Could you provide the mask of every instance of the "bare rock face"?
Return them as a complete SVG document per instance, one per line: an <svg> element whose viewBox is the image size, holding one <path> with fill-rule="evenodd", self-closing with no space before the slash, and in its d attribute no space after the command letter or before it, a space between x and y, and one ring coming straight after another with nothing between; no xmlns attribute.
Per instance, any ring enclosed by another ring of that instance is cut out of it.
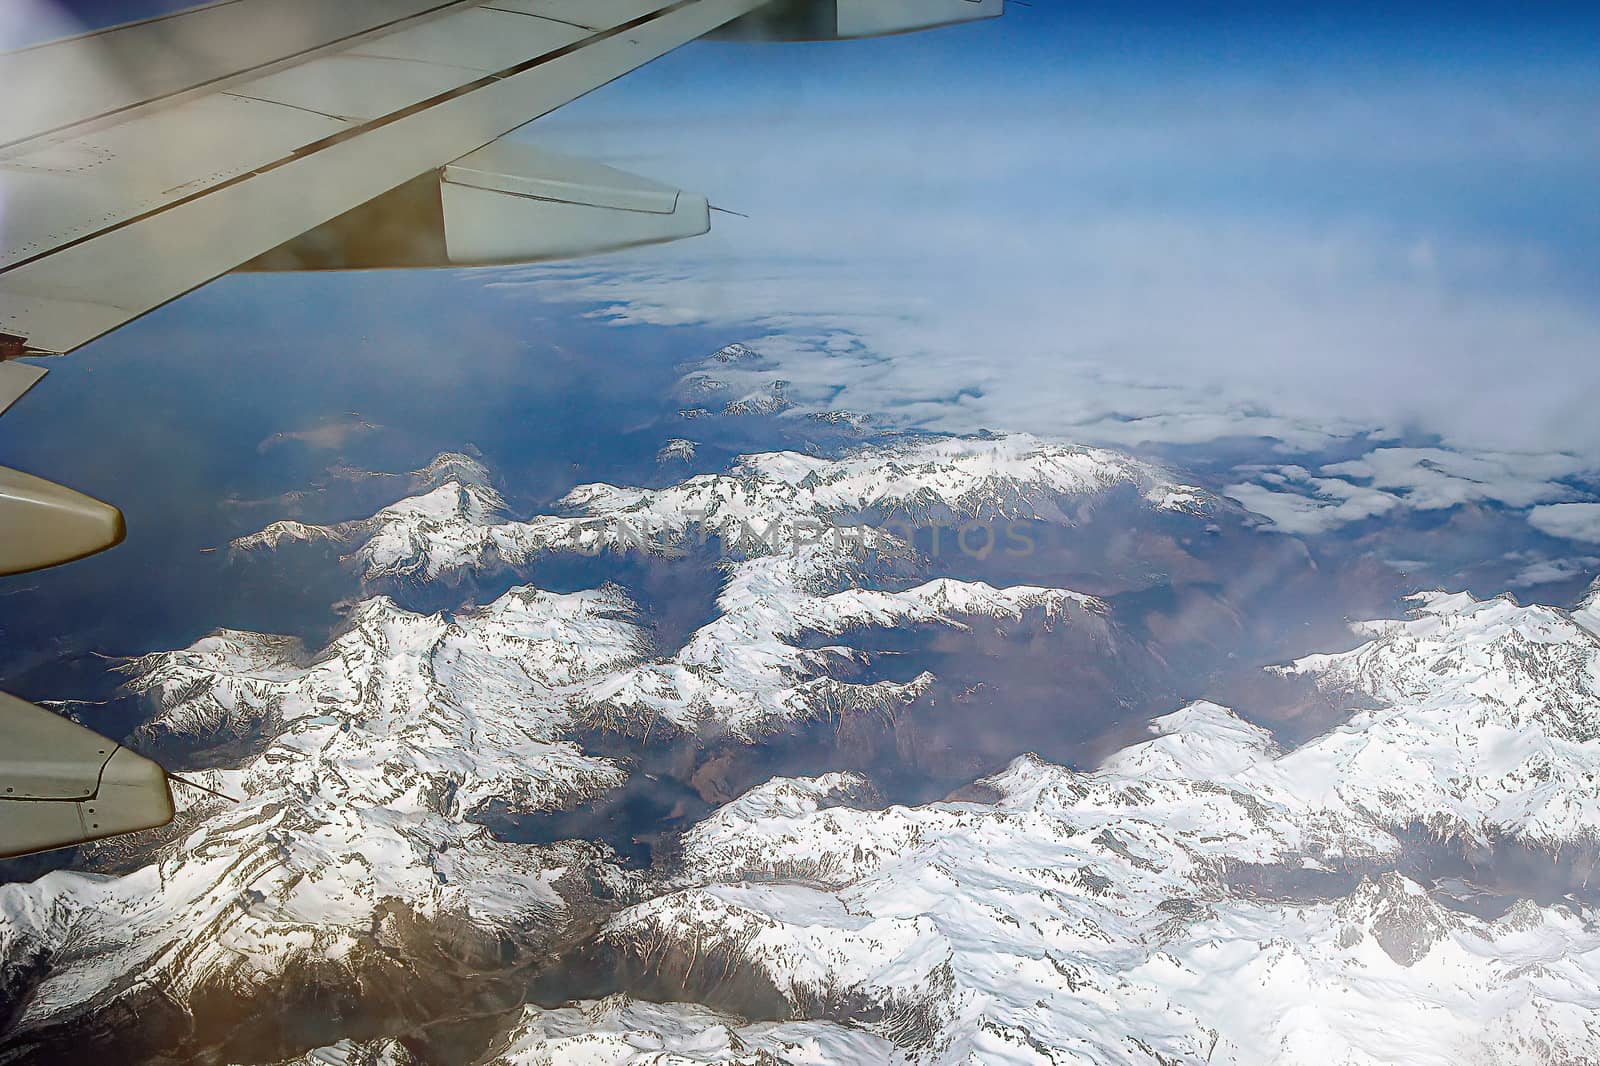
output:
<svg viewBox="0 0 1600 1066"><path fill-rule="evenodd" d="M667 441L659 451L657 455L657 461L658 465L666 466L673 463L687 463L693 461L698 449L698 443L692 440L681 438L672 438Z"/></svg>
<svg viewBox="0 0 1600 1066"><path fill-rule="evenodd" d="M1403 966L1412 966L1428 955L1434 946L1465 925L1428 897L1420 887L1392 872L1375 881L1365 880L1355 893L1340 902L1338 910L1353 924L1342 936L1356 941L1364 934L1370 935L1394 962Z"/></svg>

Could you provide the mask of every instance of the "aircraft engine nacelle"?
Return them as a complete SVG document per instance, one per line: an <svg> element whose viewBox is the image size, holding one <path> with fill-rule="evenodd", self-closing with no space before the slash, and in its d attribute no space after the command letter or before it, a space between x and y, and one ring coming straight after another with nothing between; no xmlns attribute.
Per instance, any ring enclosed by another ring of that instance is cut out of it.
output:
<svg viewBox="0 0 1600 1066"><path fill-rule="evenodd" d="M1002 16L1005 0L778 0L770 5L725 26L712 36L726 40L795 41L819 41L867 38L920 31Z"/></svg>
<svg viewBox="0 0 1600 1066"><path fill-rule="evenodd" d="M126 534L123 516L116 508L62 486L0 466L0 577L25 573L58 565L101 552L121 542ZM14 362L0 362L0 415L37 384L46 374L45 368Z"/></svg>

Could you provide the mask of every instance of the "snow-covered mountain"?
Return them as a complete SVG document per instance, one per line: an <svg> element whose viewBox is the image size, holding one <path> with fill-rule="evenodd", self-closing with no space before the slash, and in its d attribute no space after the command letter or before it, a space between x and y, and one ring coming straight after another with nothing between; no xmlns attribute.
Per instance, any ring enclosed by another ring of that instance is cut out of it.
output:
<svg viewBox="0 0 1600 1066"><path fill-rule="evenodd" d="M1542 606L1521 606L1506 596L1481 602L1465 594L1424 593L1415 598L1416 610L1408 619L1367 623L1358 630L1374 639L1347 654L1308 656L1283 669L1286 674L1310 677L1327 690L1360 694L1378 705L1284 762L1285 783L1307 797L1324 796L1353 811L1367 811L1391 823L1420 822L1436 835L1480 843L1502 838L1552 851L1600 842L1600 635L1587 625L1592 599L1573 612Z"/></svg>
<svg viewBox="0 0 1600 1066"><path fill-rule="evenodd" d="M1204 513L1210 499L1135 459L1013 435L877 443L833 459L776 451L661 489L584 485L554 514L514 520L481 463L446 455L412 477L417 495L337 527L279 524L237 545L251 551L312 539L338 544L363 580L444 581L564 553L634 551L704 567L703 537L723 550L715 613L675 647L658 649L632 595L614 584L561 595L523 584L485 605L423 615L379 594L360 601L325 649L233 629L129 663L130 686L156 709L143 732L221 754L195 777L242 802L193 802L174 831L122 877L62 872L0 888L0 996L10 1007L1 1062L59 1043L277 1057L325 1044L302 1061L357 1066L418 1062L412 1025L457 1011L497 1025L481 1061L507 1064L896 1063L942 1066L1063 1063L1596 1063L1600 1052L1600 917L1578 900L1477 917L1400 868L1413 826L1481 849L1593 847L1600 810L1600 589L1572 611L1430 592L1407 617L1359 624L1362 646L1276 668L1362 705L1346 723L1290 751L1232 709L1198 700L1153 721L1149 737L1082 771L1026 755L951 799L887 807L858 773L773 778L710 814L651 870L629 870L598 843L520 844L497 838L474 819L574 807L622 785L634 767L594 735L756 739L806 718L901 708L931 681L856 681L864 630L935 626L958 638L977 618L1079 628L1113 639L1107 604L1064 588L955 580L917 552L904 525L1000 518L1071 524L1084 506L1115 492L1153 513ZM567 994L626 993L544 1007L520 1005L532 977Z"/></svg>
<svg viewBox="0 0 1600 1066"><path fill-rule="evenodd" d="M553 807L618 783L620 773L609 763L584 756L562 738L572 723L572 698L587 682L640 661L649 643L632 619L633 603L616 587L556 596L524 585L482 608L432 616L413 615L382 596L360 604L334 641L314 657L292 639L222 630L182 650L137 658L128 665L131 690L147 695L159 710L140 732L203 741L264 735L326 760L348 762L339 787L365 802L395 808L420 805L469 814L490 797L524 810ZM254 794L279 785L292 774L275 767L258 782L246 774L238 783Z"/></svg>
<svg viewBox="0 0 1600 1066"><path fill-rule="evenodd" d="M867 782L851 774L772 781L719 810L687 835L677 890L625 909L606 925L598 942L641 987L705 989L712 1004L760 1002L774 1016L831 1021L884 1038L918 1063L1035 1065L1057 1061L1213 1063L1593 1063L1600 1041L1600 924L1591 912L1521 903L1493 922L1449 909L1397 872L1377 872L1334 899L1251 898L1229 876L1238 865L1315 863L1303 849L1311 825L1319 848L1383 859L1385 832L1380 820L1351 818L1342 804L1325 813L1240 784L1250 769L1274 766L1288 776L1325 741L1282 757L1266 736L1220 707L1201 704L1157 721L1160 737L1122 752L1094 773L1078 773L1025 756L988 782L985 800L875 809L860 802Z"/></svg>
<svg viewBox="0 0 1600 1066"><path fill-rule="evenodd" d="M1068 590L935 579L899 589L860 587L870 564L848 543L799 537L763 542L730 568L715 617L671 655L657 654L630 598L615 585L561 596L520 585L486 606L422 616L380 595L357 605L332 643L314 654L293 639L224 629L184 649L132 660L129 686L157 708L140 739L179 740L244 760L197 775L202 783L243 799L236 807L206 802L184 814L183 828L138 872L111 881L58 873L29 886L0 889L0 949L10 993L27 1003L13 1021L22 1033L45 1033L85 1015L140 1010L156 992L182 1016L192 1000L276 985L309 967L333 983L368 982L394 958L409 966L440 937L466 955L494 949L520 959L594 906L595 892L615 896L630 877L611 870L605 850L580 843L544 848L496 842L474 818L570 807L624 783L624 768L573 743L575 733L600 728L643 734L667 724L686 732L757 734L802 716L892 709L915 697L931 679L863 684L832 677L832 666L867 658L847 643L817 642L874 627L929 625L960 628L976 617L1098 626L1099 602ZM358 549L375 569L404 556L406 572L438 573L420 560L486 558L473 536L496 530L544 546L625 537L624 512L687 539L706 496L748 517L798 525L818 487L783 456L775 474L704 479L653 494L594 485L590 514L505 523L503 502L476 461L447 454L413 477L423 492L347 528L272 526L251 547L301 537L368 537ZM910 554L902 541L864 528L878 559ZM929 459L922 471L946 492L945 468ZM129 985L110 975L141 974Z"/></svg>
<svg viewBox="0 0 1600 1066"><path fill-rule="evenodd" d="M387 525L410 525L420 551L427 547L428 536L445 537L454 523L490 523L505 510L505 501L492 486L490 473L480 461L462 453L446 452L406 476L403 483L418 495L401 500L387 511ZM360 533L367 523L346 523L330 526L319 526L288 520L275 522L256 533L235 539L229 547L235 554L271 550L296 542L341 544Z"/></svg>
<svg viewBox="0 0 1600 1066"><path fill-rule="evenodd" d="M1303 658L1290 667L1388 703L1290 752L1227 708L1199 701L1154 721L1151 736L1082 773L1025 755L957 800L883 808L865 777L849 773L774 779L727 804L685 835L673 874L609 919L580 955L587 971L602 960L635 995L671 999L690 991L715 1009L614 999L522 1013L497 1037L485 1062L906 1062L958 1066L1084 1061L1126 1063L1594 1063L1600 1046L1600 916L1581 904L1514 903L1496 918L1477 917L1394 870L1402 829L1431 796L1415 779L1405 782L1408 806L1393 783L1396 767L1423 766L1471 811L1504 805L1505 779L1482 772L1478 733L1516 724L1537 742L1584 712L1582 686L1553 699L1591 664L1592 635L1563 610L1434 593L1417 598L1412 617L1359 625L1372 640L1351 652ZM1260 890L1247 874L1268 867L1285 872L1285 888ZM1486 691L1508 719L1469 718ZM1568 762L1600 767L1600 754L1576 741ZM1445 734L1423 727L1449 718L1449 699L1464 728Z"/></svg>
<svg viewBox="0 0 1600 1066"><path fill-rule="evenodd" d="M1374 872L1329 897L1257 895L1230 876L1239 864L1304 864L1304 821L1317 812L1239 782L1341 743L1335 734L1288 755L1227 709L1201 702L1152 723L1156 735L1083 774L1024 755L970 799L882 809L858 774L772 780L728 804L686 835L677 874L659 895L624 909L604 926L594 945L638 993L697 990L713 1005L773 1019L762 1024L692 1006L611 1000L524 1011L496 1038L483 1061L498 1063L727 1063L899 1062L969 1066L1063 1062L1321 1064L1593 1063L1600 1043L1600 921L1587 909L1518 902L1492 921L1446 907L1422 886L1382 867L1381 819L1354 820L1339 803L1318 826L1344 835L1344 854L1367 850Z"/></svg>
<svg viewBox="0 0 1600 1066"><path fill-rule="evenodd" d="M1037 610L1050 618L1087 601L1058 589L1009 589L940 581L899 593L860 592L800 599L758 634L727 620L698 634L684 661L704 658L699 673L674 660L654 662L627 596L613 587L559 596L520 586L485 607L451 614L415 615L380 597L359 605L342 634L315 656L289 638L222 630L183 650L133 660L130 685L161 709L142 731L206 743L261 737L266 748L239 767L199 775L206 785L244 799L238 806L205 805L185 815L189 829L142 871L109 882L67 873L0 891L0 957L40 961L43 973L19 980L15 993L29 998L16 1024L28 1032L161 989L181 1003L225 988L279 981L310 958L353 981L363 974L377 929L396 922L399 940L445 926L460 941L535 945L589 899L590 882L614 883L602 850L578 844L545 849L498 843L470 820L493 803L512 813L573 805L621 784L627 775L614 762L585 753L566 738L576 725L614 724L640 685L659 678L658 698L695 679L697 699L712 699L716 683L730 707L741 683L745 702L790 706L804 696L822 703L851 688L826 677L794 682L826 655L803 651L773 637L920 621L958 625L961 616ZM107 979L118 972L144 975L131 989ZM740 671L739 679L715 681L718 671ZM762 655L773 647L786 653L777 662ZM886 700L890 688L862 687Z"/></svg>
<svg viewBox="0 0 1600 1066"><path fill-rule="evenodd" d="M195 774L202 783L237 798L237 805L208 799L180 814L179 833L136 872L115 878L64 872L0 889L0 959L5 960L3 998L19 1007L10 1038L45 1040L90 1017L98 1026L137 1015L175 1041L220 1039L200 1005L220 999L289 1003L307 987L365 988L372 997L408 1000L485 964L504 965L539 949L560 930L626 888L604 849L580 843L540 847L499 842L470 820L492 801L518 811L570 805L622 783L623 770L564 741L563 691L639 657L643 643L624 595L610 589L559 596L519 587L487 607L454 615L418 616L380 598L361 605L344 633L314 658L291 640L223 630L182 651L149 656L132 663L133 685L161 708L147 729L194 738L258 738L264 748L237 767ZM433 975L415 973L421 959L432 959Z"/></svg>
<svg viewBox="0 0 1600 1066"><path fill-rule="evenodd" d="M585 484L566 495L565 513L513 520L481 471L451 477L429 491L393 504L369 518L324 528L281 523L235 543L239 549L273 548L294 540L333 540L350 546L349 559L364 581L450 580L507 566L535 568L541 555L636 551L673 558L716 539L728 555L717 615L669 659L643 663L598 687L594 706L610 726L657 722L691 733L713 727L752 737L808 715L893 708L926 690L927 677L901 683L851 684L829 676L829 662L860 658L847 646L801 647L801 634L836 636L867 626L956 625L962 617L1018 618L1033 612L1052 624L1070 616L1090 625L1099 603L1066 590L1027 586L1010 589L940 578L893 593L866 592L905 571L929 568L908 541L910 523L1020 517L1067 523L1073 502L1126 486L1155 511L1200 512L1209 504L1205 494L1127 456L1020 436L921 439L864 447L835 460L784 452L745 456L726 474L696 476L661 490Z"/></svg>
<svg viewBox="0 0 1600 1066"><path fill-rule="evenodd" d="M1155 510L1202 513L1212 498L1157 468L1112 451L1049 442L1027 435L989 435L961 438L912 438L860 447L839 458L822 458L789 451L746 455L725 474L697 476L663 489L625 488L601 483L577 487L562 501L564 513L517 521L505 516L504 502L480 469L429 481L432 491L400 501L370 517L323 528L284 522L234 542L236 550L271 548L296 540L331 539L350 546L350 561L368 582L397 577L431 581L464 572L530 564L540 553L647 551L665 555L696 539L716 537L727 547L747 555L771 555L832 535L876 547L891 542L891 520L936 521L1019 518L1067 522L1073 501L1128 486Z"/></svg>

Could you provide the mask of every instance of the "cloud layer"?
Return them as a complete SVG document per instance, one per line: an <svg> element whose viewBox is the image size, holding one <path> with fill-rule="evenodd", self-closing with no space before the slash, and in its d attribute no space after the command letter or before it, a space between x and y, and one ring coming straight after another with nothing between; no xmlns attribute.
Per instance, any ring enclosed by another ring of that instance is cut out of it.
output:
<svg viewBox="0 0 1600 1066"><path fill-rule="evenodd" d="M816 89L799 105L719 98L715 113L663 111L640 93L597 102L532 129L547 144L681 182L747 213L700 241L601 260L497 275L492 284L592 305L595 320L619 324L713 324L753 342L767 360L736 388L782 379L796 411L845 410L873 414L880 424L962 432L980 428L1022 430L1121 445L1268 438L1278 453L1311 455L1369 437L1382 447L1356 461L1301 474L1265 463L1244 494L1292 529L1320 528L1402 507L1438 510L1478 499L1518 508L1575 498L1563 479L1600 465L1600 324L1580 241L1562 232L1600 168L1584 101L1600 100L1599 81L1530 77L1521 98L1472 81L1354 77L1349 84L1288 84L1273 92L1220 77L1126 89L1067 82L1047 71L1029 98L1001 98L1008 84L950 86L936 70L909 76L927 95L892 94L868 106Z"/></svg>
<svg viewBox="0 0 1600 1066"><path fill-rule="evenodd" d="M1553 536L1593 543L1600 543L1600 503L1565 503L1533 508L1528 519L1537 528Z"/></svg>

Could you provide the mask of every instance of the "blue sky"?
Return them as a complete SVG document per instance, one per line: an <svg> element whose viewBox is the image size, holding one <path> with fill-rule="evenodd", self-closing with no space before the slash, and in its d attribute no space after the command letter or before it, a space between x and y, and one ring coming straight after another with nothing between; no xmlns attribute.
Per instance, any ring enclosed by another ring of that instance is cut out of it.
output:
<svg viewBox="0 0 1600 1066"><path fill-rule="evenodd" d="M554 267L461 276L503 294L508 322L565 300L603 325L698 326L757 343L770 359L764 378L788 380L801 403L862 411L889 427L1020 429L1137 447L1259 438L1260 457L1235 473L1243 495L1303 530L1465 496L1523 508L1589 500L1583 481L1600 467L1600 212L1592 192L1600 178L1600 13L1594 5L1070 4L1041 0L994 23L878 41L811 45L700 44L677 52L517 134L679 183L753 217L721 218L709 239ZM73 1L78 14L100 20L176 6ZM1446 493L1417 489L1441 472L1431 445L1466 456ZM1600 524L1573 527L1569 510L1559 527L1600 541Z"/></svg>
<svg viewBox="0 0 1600 1066"><path fill-rule="evenodd" d="M680 52L525 130L522 136L677 181L751 215L696 243L502 277L508 293L604 304L599 322L723 324L757 341L796 397L873 414L893 427L1023 429L1133 446L1261 437L1261 460L1236 475L1252 501L1302 532L1462 497L1521 507L1588 499L1582 480L1600 463L1600 271L1597 267L1600 71L1596 12L1579 8L1341 7L1040 5L979 27L858 44L783 46L706 44ZM1465 454L1449 492L1421 491L1440 472L1430 445ZM1365 466L1320 469L1328 452L1374 454Z"/></svg>

